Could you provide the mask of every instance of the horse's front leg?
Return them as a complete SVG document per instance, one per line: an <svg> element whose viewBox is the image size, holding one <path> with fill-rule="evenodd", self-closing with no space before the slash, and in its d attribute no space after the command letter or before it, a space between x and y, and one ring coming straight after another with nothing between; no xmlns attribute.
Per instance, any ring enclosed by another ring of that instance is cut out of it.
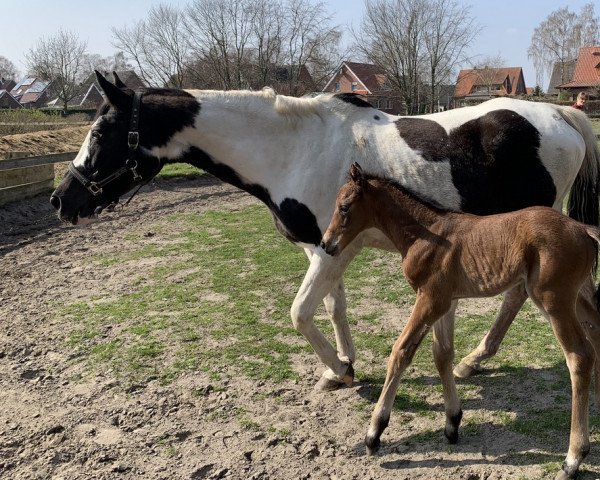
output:
<svg viewBox="0 0 600 480"><path fill-rule="evenodd" d="M461 360L460 364L454 369L454 375L459 378L467 378L476 374L482 371L481 362L495 355L512 322L523 305L528 296L523 284L519 284L506 292L499 312L492 326L483 338L477 348Z"/></svg>
<svg viewBox="0 0 600 480"><path fill-rule="evenodd" d="M354 374L352 366L355 355L350 332L346 319L345 308L345 297L342 279L343 274L347 266L361 248L351 243L339 255L333 256L328 255L321 249L317 249L310 257L310 266L292 305L291 316L295 328L305 336L319 358L328 368L315 387L319 390L331 390L352 384ZM325 304L332 317L339 353L331 344L314 323L314 314L319 303L327 296Z"/></svg>
<svg viewBox="0 0 600 480"><path fill-rule="evenodd" d="M331 291L324 297L323 302L330 319L334 331L338 356L344 361L354 363L356 354L347 318L347 305L343 278L341 278L333 286ZM312 257L312 250L304 249L310 261Z"/></svg>

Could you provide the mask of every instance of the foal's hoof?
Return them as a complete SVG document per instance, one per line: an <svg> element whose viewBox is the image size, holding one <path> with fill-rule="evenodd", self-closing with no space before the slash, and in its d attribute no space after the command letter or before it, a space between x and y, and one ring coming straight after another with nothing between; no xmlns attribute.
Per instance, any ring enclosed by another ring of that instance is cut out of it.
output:
<svg viewBox="0 0 600 480"><path fill-rule="evenodd" d="M478 374L482 372L482 368L478 367L472 366L462 361L453 371L454 376L458 378L468 378Z"/></svg>
<svg viewBox="0 0 600 480"><path fill-rule="evenodd" d="M353 383L354 375L354 371L352 363L347 363L347 369L345 373L342 377L339 377L334 374L328 369L314 387L316 391L324 392L337 390L346 386L351 387Z"/></svg>

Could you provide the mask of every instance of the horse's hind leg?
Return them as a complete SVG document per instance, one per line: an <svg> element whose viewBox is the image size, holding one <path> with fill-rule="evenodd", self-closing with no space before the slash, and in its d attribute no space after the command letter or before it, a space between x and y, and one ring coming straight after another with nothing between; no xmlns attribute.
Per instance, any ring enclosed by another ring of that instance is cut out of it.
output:
<svg viewBox="0 0 600 480"><path fill-rule="evenodd" d="M506 292L499 312L492 326L483 338L477 348L461 360L460 364L454 369L454 375L459 378L466 378L481 372L481 362L495 355L500 345L516 315L524 303L528 296L523 284L514 287Z"/></svg>
<svg viewBox="0 0 600 480"><path fill-rule="evenodd" d="M433 353L434 361L439 373L442 383L446 417L446 423L444 433L450 443L455 444L458 440L458 430L462 416L462 412L454 378L452 370L454 355L454 315L445 315L433 325ZM455 308L457 302L453 302L452 312Z"/></svg>

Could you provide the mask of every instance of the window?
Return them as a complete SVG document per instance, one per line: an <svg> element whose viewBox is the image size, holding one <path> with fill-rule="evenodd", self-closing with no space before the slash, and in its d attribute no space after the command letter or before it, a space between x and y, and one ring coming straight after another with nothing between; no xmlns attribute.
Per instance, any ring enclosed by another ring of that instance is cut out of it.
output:
<svg viewBox="0 0 600 480"><path fill-rule="evenodd" d="M351 87L351 91L353 92L357 90L358 88L358 83L356 82L352 82Z"/></svg>
<svg viewBox="0 0 600 480"><path fill-rule="evenodd" d="M335 92L339 92L341 88L340 87L340 82L335 82L334 89Z"/></svg>

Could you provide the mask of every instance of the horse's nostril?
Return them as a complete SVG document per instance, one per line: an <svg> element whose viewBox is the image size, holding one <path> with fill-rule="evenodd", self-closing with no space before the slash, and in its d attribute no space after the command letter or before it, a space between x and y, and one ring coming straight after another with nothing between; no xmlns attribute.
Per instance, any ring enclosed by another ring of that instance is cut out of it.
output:
<svg viewBox="0 0 600 480"><path fill-rule="evenodd" d="M56 196L57 195L52 195L50 198L50 202L53 207L57 210L60 210L61 206L61 202L60 197Z"/></svg>

